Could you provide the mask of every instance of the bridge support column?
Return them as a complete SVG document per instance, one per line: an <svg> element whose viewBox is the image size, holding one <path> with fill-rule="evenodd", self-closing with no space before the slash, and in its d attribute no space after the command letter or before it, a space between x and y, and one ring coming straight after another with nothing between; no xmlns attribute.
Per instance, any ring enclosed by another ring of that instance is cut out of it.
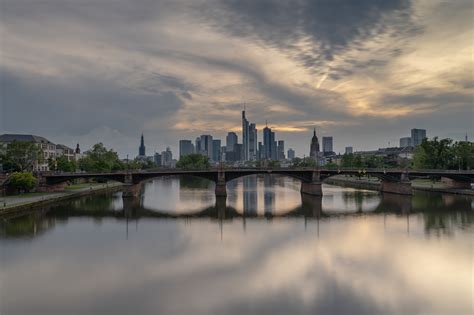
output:
<svg viewBox="0 0 474 315"><path fill-rule="evenodd" d="M226 187L225 175L224 171L218 171L218 177L216 182L215 191L216 198L219 197L225 197L227 196Z"/></svg>
<svg viewBox="0 0 474 315"><path fill-rule="evenodd" d="M464 181L456 180L444 177L442 177L441 180L441 182L447 186L447 188L458 189L471 189L471 185L470 181Z"/></svg>
<svg viewBox="0 0 474 315"><path fill-rule="evenodd" d="M322 192L321 183L320 181L318 182L302 182L301 187L301 193L315 196L322 196Z"/></svg>
<svg viewBox="0 0 474 315"><path fill-rule="evenodd" d="M384 192L397 194L406 195L412 195L412 189L411 184L409 180L406 175L407 174L402 174L400 180L398 181L392 181L384 179L381 183L381 191Z"/></svg>
<svg viewBox="0 0 474 315"><path fill-rule="evenodd" d="M304 180L301 185L301 193L316 196L322 196L322 191L321 184L320 175L319 171L313 171L311 175L311 181L305 182Z"/></svg>
<svg viewBox="0 0 474 315"><path fill-rule="evenodd" d="M122 198L136 198L141 196L142 190L142 184L140 183L138 184L124 184L124 188L122 194Z"/></svg>
<svg viewBox="0 0 474 315"><path fill-rule="evenodd" d="M302 207L303 213L305 217L311 217L318 218L321 216L322 212L322 196L318 196L306 194L302 194Z"/></svg>

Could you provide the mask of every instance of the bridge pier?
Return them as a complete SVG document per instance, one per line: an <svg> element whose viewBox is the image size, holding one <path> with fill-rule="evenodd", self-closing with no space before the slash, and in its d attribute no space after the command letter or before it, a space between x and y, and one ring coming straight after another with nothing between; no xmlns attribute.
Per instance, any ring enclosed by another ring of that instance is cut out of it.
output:
<svg viewBox="0 0 474 315"><path fill-rule="evenodd" d="M305 217L311 217L318 218L321 216L322 212L322 196L318 196L307 194L303 194L301 195L302 199L302 210Z"/></svg>
<svg viewBox="0 0 474 315"><path fill-rule="evenodd" d="M124 184L123 187L122 198L136 198L141 196L142 190L142 184L140 183L136 184Z"/></svg>
<svg viewBox="0 0 474 315"><path fill-rule="evenodd" d="M398 194L405 195L412 195L412 189L411 184L407 175L403 173L402 175L401 173L400 180L393 181L395 180L393 180L383 179L381 183L381 190L382 192Z"/></svg>
<svg viewBox="0 0 474 315"><path fill-rule="evenodd" d="M322 196L322 193L321 182L302 182L301 187L301 193L304 194L315 196Z"/></svg>
<svg viewBox="0 0 474 315"><path fill-rule="evenodd" d="M216 199L217 201L217 197L226 197L227 195L226 188L226 184L225 175L224 171L219 170L217 175L217 179L215 187L215 191Z"/></svg>

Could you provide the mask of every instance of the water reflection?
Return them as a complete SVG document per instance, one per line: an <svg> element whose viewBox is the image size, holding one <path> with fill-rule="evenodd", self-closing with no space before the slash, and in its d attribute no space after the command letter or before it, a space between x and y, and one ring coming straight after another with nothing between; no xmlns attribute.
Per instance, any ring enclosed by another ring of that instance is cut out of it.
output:
<svg viewBox="0 0 474 315"><path fill-rule="evenodd" d="M1 253L0 276L2 282L0 314L8 314L316 314L468 314L472 306L472 255L473 217L472 198L452 195L417 193L412 197L383 194L324 185L322 198L301 195L295 180L279 177L266 178L254 176L228 183L228 198L214 198L212 184L198 180L182 181L171 178L148 184L143 197L122 199L120 193L89 197L59 204L30 214L3 220L0 225L0 245ZM197 197L191 208L187 208L193 196Z"/></svg>

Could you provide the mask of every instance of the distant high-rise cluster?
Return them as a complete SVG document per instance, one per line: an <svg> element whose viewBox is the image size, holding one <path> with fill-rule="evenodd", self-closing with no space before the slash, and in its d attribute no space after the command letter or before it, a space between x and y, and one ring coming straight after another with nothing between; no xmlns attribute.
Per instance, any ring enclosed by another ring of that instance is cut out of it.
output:
<svg viewBox="0 0 474 315"><path fill-rule="evenodd" d="M404 137L400 138L399 144L400 148L411 147L415 147L421 144L423 140L423 139L427 138L425 129L418 129L415 128L411 129L411 136L409 137Z"/></svg>

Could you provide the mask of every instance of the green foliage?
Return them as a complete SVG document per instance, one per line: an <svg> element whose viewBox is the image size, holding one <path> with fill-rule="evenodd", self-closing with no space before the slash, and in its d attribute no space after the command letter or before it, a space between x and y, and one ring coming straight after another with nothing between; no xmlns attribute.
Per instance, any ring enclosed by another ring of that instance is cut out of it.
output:
<svg viewBox="0 0 474 315"><path fill-rule="evenodd" d="M465 141L464 141L454 143L452 148L454 152L455 162L454 168L458 168L460 169L467 170L474 169L474 143Z"/></svg>
<svg viewBox="0 0 474 315"><path fill-rule="evenodd" d="M73 172L76 170L77 166L76 162L77 161L73 160L70 161L67 157L63 155L55 159L49 159L48 162L49 169L52 170L64 172Z"/></svg>
<svg viewBox="0 0 474 315"><path fill-rule="evenodd" d="M278 161L272 160L268 160L267 163L267 167L272 168L279 168L280 166L280 162Z"/></svg>
<svg viewBox="0 0 474 315"><path fill-rule="evenodd" d="M297 168L298 167L316 167L316 161L312 158L306 158L302 159L297 157L295 157L292 161L291 167Z"/></svg>
<svg viewBox="0 0 474 315"><path fill-rule="evenodd" d="M4 170L9 171L17 171L21 172L26 171L33 171L35 163L40 163L44 160L43 155L43 151L39 146L32 142L16 141L12 141L7 147L2 149L0 153L0 161L3 165Z"/></svg>
<svg viewBox="0 0 474 315"><path fill-rule="evenodd" d="M208 157L200 154L191 154L183 156L182 156L176 165L177 168L186 169L205 169L210 167L210 161Z"/></svg>
<svg viewBox="0 0 474 315"><path fill-rule="evenodd" d="M31 172L15 172L11 174L10 179L9 185L15 189L27 192L34 188L36 185L37 180L36 179Z"/></svg>
<svg viewBox="0 0 474 315"><path fill-rule="evenodd" d="M107 172L124 169L125 167L124 162L120 161L116 152L112 150L107 150L102 143L99 143L94 145L92 149L86 156L79 160L79 168L84 171L91 172Z"/></svg>
<svg viewBox="0 0 474 315"><path fill-rule="evenodd" d="M413 164L415 168L420 169L474 169L474 143L463 141L453 143L452 139L442 139L440 140L436 137L431 140L425 139L415 150Z"/></svg>

